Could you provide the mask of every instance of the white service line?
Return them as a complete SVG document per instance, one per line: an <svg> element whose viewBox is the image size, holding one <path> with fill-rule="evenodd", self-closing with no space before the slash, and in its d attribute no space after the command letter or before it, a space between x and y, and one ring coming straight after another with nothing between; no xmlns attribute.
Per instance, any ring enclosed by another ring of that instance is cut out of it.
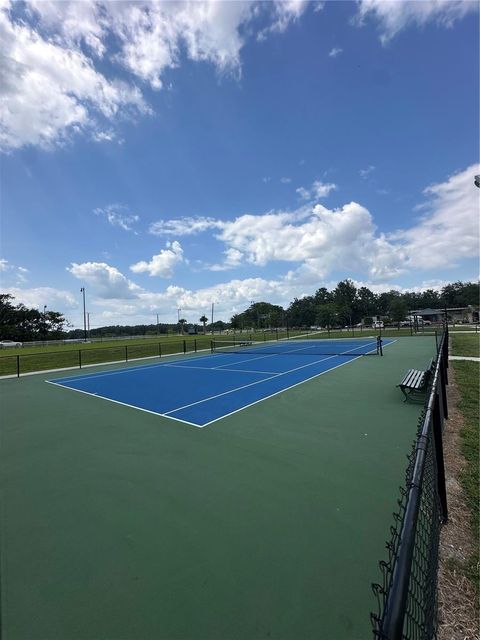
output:
<svg viewBox="0 0 480 640"><path fill-rule="evenodd" d="M265 371L251 370L235 369L231 369L223 368L222 371L236 372L253 373L273 375L281 375L277 372ZM218 370L218 367L196 367L184 365L178 365L171 363L173 364L165 365L175 368L182 368L199 370L208 371L213 371Z"/></svg>
<svg viewBox="0 0 480 640"><path fill-rule="evenodd" d="M301 366L286 371L278 374L272 375L259 381L240 386L228 391L220 393L192 403L188 404L165 413L164 415L168 415L186 408L197 405L228 394L236 392L239 390L265 382L274 378L286 375L301 369L315 365L335 357L339 357L336 355L332 355ZM352 354L353 359L363 356Z"/></svg>

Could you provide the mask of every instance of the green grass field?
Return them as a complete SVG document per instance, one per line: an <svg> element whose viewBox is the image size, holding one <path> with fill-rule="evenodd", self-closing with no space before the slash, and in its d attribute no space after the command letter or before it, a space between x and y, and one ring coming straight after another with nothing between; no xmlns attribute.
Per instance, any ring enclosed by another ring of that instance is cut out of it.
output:
<svg viewBox="0 0 480 640"><path fill-rule="evenodd" d="M224 640L279 639L351 640L371 637L369 614L377 605L369 584L381 578L378 561L386 557L385 545L422 405L404 402L397 385L408 367L425 368L435 351L435 338L399 338L382 358L361 358L231 415L203 430L45 383L42 374L0 381L2 421L0 474L3 488L0 523L2 630L4 640ZM91 370L103 371L135 365L118 364Z"/></svg>

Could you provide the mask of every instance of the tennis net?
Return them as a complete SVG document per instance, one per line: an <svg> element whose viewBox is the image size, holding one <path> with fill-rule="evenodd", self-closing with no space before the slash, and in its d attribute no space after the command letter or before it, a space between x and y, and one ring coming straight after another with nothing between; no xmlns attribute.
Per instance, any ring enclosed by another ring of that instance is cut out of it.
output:
<svg viewBox="0 0 480 640"><path fill-rule="evenodd" d="M232 340L214 340L211 344L212 353L271 354L310 355L337 355L344 356L373 355L383 355L381 337L369 337L358 339L339 339L335 340L325 339L296 339L272 341Z"/></svg>

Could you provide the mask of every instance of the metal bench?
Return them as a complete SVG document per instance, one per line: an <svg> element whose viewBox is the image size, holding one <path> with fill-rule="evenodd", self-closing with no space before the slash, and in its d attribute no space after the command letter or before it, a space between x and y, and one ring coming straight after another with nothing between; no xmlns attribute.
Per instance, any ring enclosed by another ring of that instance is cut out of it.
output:
<svg viewBox="0 0 480 640"><path fill-rule="evenodd" d="M406 373L402 381L397 385L401 390L405 397L404 403L409 399L423 398L427 386L430 378L434 371L435 367L435 360L432 359L427 370L423 371L413 369L409 369Z"/></svg>

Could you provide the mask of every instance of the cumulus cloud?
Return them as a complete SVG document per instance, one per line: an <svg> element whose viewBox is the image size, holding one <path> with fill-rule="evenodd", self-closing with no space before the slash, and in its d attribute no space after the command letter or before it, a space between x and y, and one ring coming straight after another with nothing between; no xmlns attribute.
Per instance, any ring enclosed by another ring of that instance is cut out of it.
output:
<svg viewBox="0 0 480 640"><path fill-rule="evenodd" d="M297 188L296 191L302 199L307 200L312 200L324 198L328 197L329 193L338 189L338 185L331 183L324 183L318 180L313 182L313 183L309 189L302 187Z"/></svg>
<svg viewBox="0 0 480 640"><path fill-rule="evenodd" d="M135 273L141 273L145 272L152 276L157 276L163 278L171 278L175 267L184 260L182 247L178 241L167 242L167 248L163 250L158 254L153 256L149 262L143 261L131 265L130 269Z"/></svg>
<svg viewBox="0 0 480 640"><path fill-rule="evenodd" d="M424 0L420 1L404 0L396 0L390 3L383 0L360 0L356 20L357 24L361 25L365 23L366 19L371 17L378 21L381 34L381 41L385 44L405 28L411 25L422 27L429 22L433 22L444 27L451 27L457 21L461 19L469 12L478 11L478 3L464 0Z"/></svg>
<svg viewBox="0 0 480 640"><path fill-rule="evenodd" d="M129 280L116 268L111 266L106 263L92 262L86 262L84 263L73 263L66 269L75 277L93 288L94 293L105 300L114 299L123 299L136 298L142 290L141 288Z"/></svg>
<svg viewBox="0 0 480 640"><path fill-rule="evenodd" d="M453 266L463 259L479 256L479 205L478 192L473 183L473 176L480 172L480 164L476 164L449 177L445 182L429 186L424 192L427 201L420 207L425 213L416 225L410 229L399 231L391 235L391 241L403 247L408 257L408 267L413 268L422 268L426 269Z"/></svg>
<svg viewBox="0 0 480 640"><path fill-rule="evenodd" d="M208 62L220 74L241 75L240 52L247 38L255 34L252 19L261 11L268 25L264 31L282 32L303 13L308 3L298 0L268 3L252 2L219 2L215 0L204 0L193 2L108 2L97 0L69 1L34 0L24 4L3 0L0 4L0 81L4 95L0 112L0 148L5 151L32 145L48 148L68 142L76 135L87 135L96 142L109 142L116 138L115 126L120 118L134 119L152 112L135 81L157 90L161 90L165 72L180 66L185 58L198 62ZM108 66L101 63L108 58Z"/></svg>
<svg viewBox="0 0 480 640"><path fill-rule="evenodd" d="M279 179L282 184L288 184L292 182L291 178L287 177L283 177Z"/></svg>
<svg viewBox="0 0 480 640"><path fill-rule="evenodd" d="M94 68L92 61L80 49L70 48L50 37L45 37L31 25L22 20L14 21L7 4L0 11L0 37L1 81L3 96L0 108L0 148L7 150L29 145L36 145L48 148L55 144L61 143L78 133L100 133L105 122L130 113L147 113L148 109L138 89L120 80L108 80Z"/></svg>
<svg viewBox="0 0 480 640"><path fill-rule="evenodd" d="M220 220L210 217L195 216L193 217L187 216L181 218L162 220L152 223L149 228L149 233L161 236L181 236L194 235L213 228L220 228L222 224Z"/></svg>
<svg viewBox="0 0 480 640"><path fill-rule="evenodd" d="M103 208L97 208L93 210L96 215L105 217L108 222L113 226L117 226L127 231L133 231L133 227L140 219L139 215L129 214L126 206L119 204L110 204Z"/></svg>

